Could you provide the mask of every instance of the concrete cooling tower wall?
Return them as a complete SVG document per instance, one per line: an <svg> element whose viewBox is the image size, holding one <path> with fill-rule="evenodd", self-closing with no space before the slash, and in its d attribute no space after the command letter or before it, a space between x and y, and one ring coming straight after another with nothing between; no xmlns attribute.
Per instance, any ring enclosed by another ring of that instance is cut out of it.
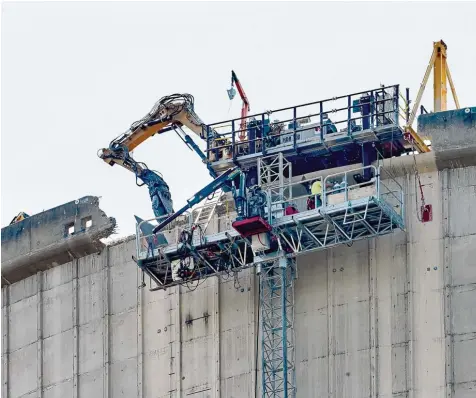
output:
<svg viewBox="0 0 476 398"><path fill-rule="evenodd" d="M468 125L461 110L461 119L450 113L443 122L430 115L418 127L426 135L447 134L446 139L433 139L433 151L426 154L389 159L383 164L404 187L406 208L406 231L309 254L297 258L298 278L295 283L296 384L298 397L369 398L468 398L476 396L476 250L476 112ZM242 398L261 396L261 345L259 325L259 287L253 269L242 271L236 279L210 277L194 291L177 286L164 291L149 291L148 287L140 289L141 273L131 257L135 252L135 239L104 247L100 251L70 260L54 267L35 270L30 276L2 287L2 392L5 397L16 398L38 397L113 398L215 397ZM415 160L426 202L433 208L433 220L424 224L417 219L420 191L415 178ZM460 125L438 131L453 116Z"/></svg>

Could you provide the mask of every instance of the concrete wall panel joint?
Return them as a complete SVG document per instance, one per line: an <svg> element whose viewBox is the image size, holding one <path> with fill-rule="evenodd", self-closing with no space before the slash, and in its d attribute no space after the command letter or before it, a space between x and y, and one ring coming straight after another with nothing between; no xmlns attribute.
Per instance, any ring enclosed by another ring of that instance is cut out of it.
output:
<svg viewBox="0 0 476 398"><path fill-rule="evenodd" d="M6 301L2 304L4 305L2 321L2 376L2 394L5 398L9 396L9 372L10 364L9 331L10 315L9 317L10 309L10 286L6 285L2 290L3 298Z"/></svg>
<svg viewBox="0 0 476 398"><path fill-rule="evenodd" d="M109 315L111 290L110 287L111 280L110 265L110 250L107 246L103 255L106 255L105 277L103 280L103 293L102 297L103 305L103 315L104 319L103 341L103 394L104 398L110 398L110 382L109 378L110 370L110 321L110 313Z"/></svg>
<svg viewBox="0 0 476 398"><path fill-rule="evenodd" d="M73 306L72 310L73 326L73 398L77 398L79 395L79 387L78 383L79 375L79 326L78 305L79 301L78 292L79 283L78 279L79 275L79 269L78 259L73 260L72 269L73 274L72 285L72 298Z"/></svg>
<svg viewBox="0 0 476 398"><path fill-rule="evenodd" d="M454 393L454 343L452 319L452 286L453 282L451 264L451 251L450 247L451 243L450 236L450 198L451 174L450 170L446 169L440 173L442 192L442 207L441 212L442 216L443 240L443 275L444 291L443 295L444 307L444 315L443 319L444 323L445 345L445 382L446 398L452 398Z"/></svg>
<svg viewBox="0 0 476 398"><path fill-rule="evenodd" d="M40 270L36 275L38 287L37 290L37 398L43 398L43 283L44 273Z"/></svg>
<svg viewBox="0 0 476 398"><path fill-rule="evenodd" d="M175 331L174 335L175 347L174 351L175 359L175 365L174 370L175 374L175 378L176 398L181 398L182 394L182 349L181 314L181 286L179 285L174 288L174 293L175 298L174 303L174 315Z"/></svg>
<svg viewBox="0 0 476 398"><path fill-rule="evenodd" d="M143 312L143 298L144 292L143 288L138 288L137 291L137 347L138 351L137 368L137 398L143 398L143 375L144 349ZM142 282L142 273L138 267L137 269L137 286L140 286Z"/></svg>
<svg viewBox="0 0 476 398"><path fill-rule="evenodd" d="M369 336L370 358L370 396L373 398L378 398L378 373L379 367L377 346L378 348L378 315L377 306L378 302L376 297L377 291L377 267L378 265L376 259L376 242L374 238L368 241L369 253L369 296L370 300L369 307Z"/></svg>
<svg viewBox="0 0 476 398"><path fill-rule="evenodd" d="M220 299L219 295L220 289L220 277L213 277L213 307L214 311L213 318L213 338L214 360L214 371L215 375L214 380L215 387L214 388L214 398L220 398L220 315Z"/></svg>

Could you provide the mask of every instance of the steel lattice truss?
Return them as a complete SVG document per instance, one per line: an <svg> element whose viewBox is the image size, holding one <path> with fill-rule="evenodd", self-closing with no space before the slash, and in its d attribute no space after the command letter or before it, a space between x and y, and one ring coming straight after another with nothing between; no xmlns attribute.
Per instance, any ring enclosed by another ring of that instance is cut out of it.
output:
<svg viewBox="0 0 476 398"><path fill-rule="evenodd" d="M403 219L383 202L371 197L349 202L341 206L313 211L296 215L291 223L279 222L275 225L274 230L284 244L296 255L302 253L324 249L341 244L347 244L360 239L376 237L390 233L396 228L403 228Z"/></svg>
<svg viewBox="0 0 476 398"><path fill-rule="evenodd" d="M386 202L374 196L349 201L338 205L321 208L279 218L273 225L273 235L286 252L288 257L293 257L303 253L326 249L341 244L349 244L357 240L375 237L390 233L396 228L404 229L403 218ZM251 249L249 240L243 238L233 230L203 237L194 236L193 245L176 244L152 249L148 247L146 252L139 253L140 266L155 282L161 288L198 280L211 276L235 272L255 265L256 259ZM194 259L195 271L186 281L173 277L171 259L182 257Z"/></svg>
<svg viewBox="0 0 476 398"><path fill-rule="evenodd" d="M295 397L296 392L295 373L295 367L294 304L294 281L296 277L296 268L295 259L282 257L261 265L260 284L260 322L262 337L262 397Z"/></svg>
<svg viewBox="0 0 476 398"><path fill-rule="evenodd" d="M258 158L258 184L264 189L270 189L272 195L282 195L282 190L286 183L285 175L292 176L292 164L284 157L282 153L279 154Z"/></svg>

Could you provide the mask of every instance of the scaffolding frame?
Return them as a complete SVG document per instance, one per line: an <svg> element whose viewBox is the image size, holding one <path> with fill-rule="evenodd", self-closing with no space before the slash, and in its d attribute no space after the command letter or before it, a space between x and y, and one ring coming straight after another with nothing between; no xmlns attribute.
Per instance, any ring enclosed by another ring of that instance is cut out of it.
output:
<svg viewBox="0 0 476 398"><path fill-rule="evenodd" d="M263 157L257 159L258 171L258 185L265 189L277 186L282 188L286 184L286 180L290 180L292 176L292 163L287 160L281 152L280 153ZM288 177L284 177L287 173Z"/></svg>

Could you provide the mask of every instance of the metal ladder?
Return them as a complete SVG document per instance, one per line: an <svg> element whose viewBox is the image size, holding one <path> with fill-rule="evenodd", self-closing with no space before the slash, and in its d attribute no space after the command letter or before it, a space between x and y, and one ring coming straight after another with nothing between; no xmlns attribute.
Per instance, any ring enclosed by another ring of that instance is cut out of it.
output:
<svg viewBox="0 0 476 398"><path fill-rule="evenodd" d="M199 210L194 220L194 224L199 224L201 227L204 234L214 214L217 206L225 195L225 193L220 189L215 192L211 198L207 197L207 198L204 204Z"/></svg>

